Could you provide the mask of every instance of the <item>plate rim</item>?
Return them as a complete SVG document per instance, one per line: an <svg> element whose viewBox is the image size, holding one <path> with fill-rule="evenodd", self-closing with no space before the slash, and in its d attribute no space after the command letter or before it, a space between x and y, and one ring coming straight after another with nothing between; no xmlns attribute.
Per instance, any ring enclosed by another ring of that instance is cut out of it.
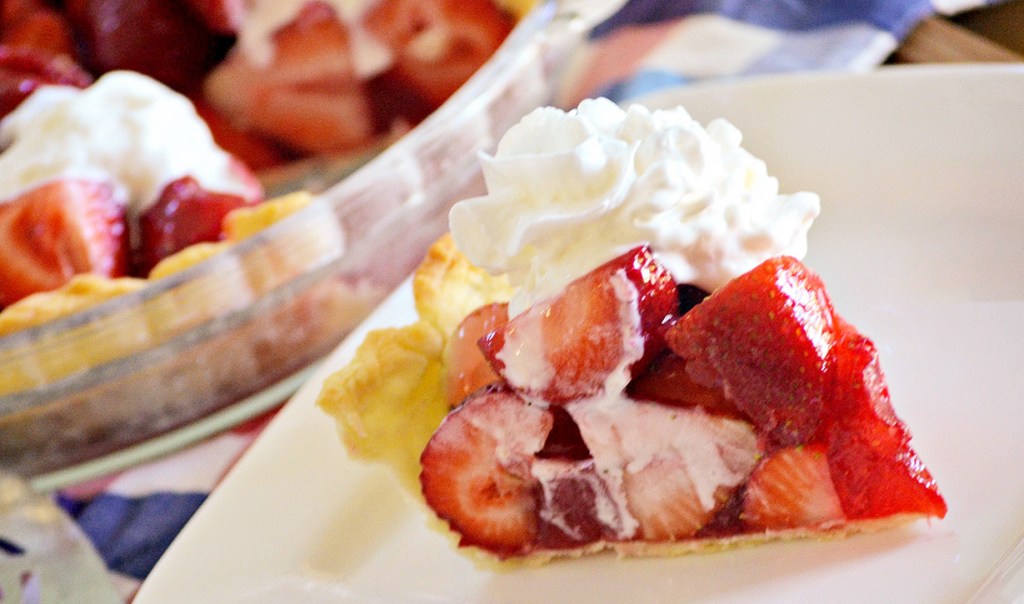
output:
<svg viewBox="0 0 1024 604"><path fill-rule="evenodd" d="M729 89L746 91L768 85L800 86L834 82L873 81L912 78L993 78L1007 77L1018 78L1024 83L1024 65L1001 65L980 66L948 65L935 66L929 65L887 66L871 72L822 72L770 75L736 81L707 83L662 90L643 97L665 96L682 91L695 94L702 94L721 89ZM200 531L204 516L204 510L223 497L224 488L252 456L250 454L268 440L268 434L276 434L298 411L304 391L314 389L319 392L319 384L329 371L330 363L347 362L368 330L396 324L381 320L388 315L393 307L411 296L406 282L390 294L386 300L331 354L329 358L271 422L251 446L239 462L211 494L174 541L140 590L138 602L152 595L146 588L155 584L149 580L156 576L179 555L175 546L182 542L182 535ZM331 419L324 416L324 422L331 423Z"/></svg>

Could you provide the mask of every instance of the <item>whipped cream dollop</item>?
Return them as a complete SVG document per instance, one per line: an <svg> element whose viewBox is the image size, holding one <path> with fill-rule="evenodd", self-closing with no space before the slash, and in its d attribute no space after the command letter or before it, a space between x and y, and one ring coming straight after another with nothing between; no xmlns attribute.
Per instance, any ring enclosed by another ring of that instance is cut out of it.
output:
<svg viewBox="0 0 1024 604"><path fill-rule="evenodd" d="M742 133L725 119L717 119L703 127L682 108L652 111L638 105L625 109L606 99L590 99L568 112L549 107L535 109L504 135L493 155L480 156L488 194L456 203L450 213L450 228L457 245L473 263L496 274L507 273L518 291L509 308L513 315L563 289L571 281L635 247L647 244L678 281L713 290L768 258L785 253L801 259L807 251L807 231L820 209L820 199L813 193L780 194L778 180L768 174L765 163L741 147Z"/></svg>
<svg viewBox="0 0 1024 604"><path fill-rule="evenodd" d="M188 99L150 78L133 72L115 71L104 75L86 89L63 86L42 86L0 122L0 202L14 198L22 192L42 183L59 178L79 178L112 183L119 196L127 200L129 214L140 214L153 204L167 184L186 175L194 177L206 190L247 195L252 188L232 165L231 156L217 146L207 126Z"/></svg>

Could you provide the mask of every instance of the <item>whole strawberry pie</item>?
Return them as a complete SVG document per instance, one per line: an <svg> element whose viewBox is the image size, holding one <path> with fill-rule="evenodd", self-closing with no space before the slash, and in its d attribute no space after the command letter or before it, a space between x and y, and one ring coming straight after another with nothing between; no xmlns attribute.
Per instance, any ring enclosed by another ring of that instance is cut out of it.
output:
<svg viewBox="0 0 1024 604"><path fill-rule="evenodd" d="M493 558L543 560L611 549L625 555L666 555L776 539L854 533L947 514L946 504L931 473L910 445L910 432L894 411L875 345L839 314L819 277L802 262L808 229L820 208L816 194L783 195L761 161L742 148L739 131L721 119L702 127L682 109L652 112L637 106L624 110L600 98L584 102L575 110L539 109L510 130L483 164L488 194L456 204L449 217L453 235L436 243L412 281L419 321L410 326L370 333L351 363L326 380L318 404L335 417L352 455L387 462L455 536L460 548Z"/></svg>
<svg viewBox="0 0 1024 604"><path fill-rule="evenodd" d="M84 88L66 85L45 85L38 88L0 123L0 236L5 252L0 259L0 309L32 293L58 288L77 274L88 273L111 277L127 275L145 276L159 260L195 243L220 239L222 219L230 210L263 201L262 187L247 167L215 144L209 131L188 100L150 78L131 72L112 72Z"/></svg>

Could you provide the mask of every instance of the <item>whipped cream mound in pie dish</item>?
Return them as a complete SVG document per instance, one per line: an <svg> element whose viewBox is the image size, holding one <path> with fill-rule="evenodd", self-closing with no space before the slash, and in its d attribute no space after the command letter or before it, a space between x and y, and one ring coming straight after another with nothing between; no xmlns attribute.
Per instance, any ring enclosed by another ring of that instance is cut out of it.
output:
<svg viewBox="0 0 1024 604"><path fill-rule="evenodd" d="M61 85L40 86L0 123L0 239L6 252L0 259L0 310L33 293L55 290L80 273L113 278L126 276L145 277L159 261L194 244L220 240L223 219L230 211L263 202L263 189L253 173L237 159L216 145L210 131L188 99L154 80L131 71L109 72L84 89Z"/></svg>
<svg viewBox="0 0 1024 604"><path fill-rule="evenodd" d="M624 555L668 555L780 539L841 536L946 515L946 504L892 405L875 345L837 312L820 278L801 262L808 226L818 211L818 198L809 194L783 196L760 162L739 147L740 135L723 121L701 129L683 111L651 112L597 100L584 102L575 113L542 108L513 128L484 163L489 195L456 204L451 213L452 234L437 241L412 279L418 321L410 325L370 332L350 363L325 380L318 404L334 418L351 456L386 463L465 552L491 560L539 562L609 549Z"/></svg>
<svg viewBox="0 0 1024 604"><path fill-rule="evenodd" d="M193 176L205 189L246 196L253 190L252 177L235 167L232 157L216 145L210 132L189 101L153 79L133 72L109 72L85 89L60 85L43 86L0 122L0 203L13 199L26 190L50 180L68 178L110 181L116 195L126 199L132 215L139 215L155 203L166 184L184 176Z"/></svg>

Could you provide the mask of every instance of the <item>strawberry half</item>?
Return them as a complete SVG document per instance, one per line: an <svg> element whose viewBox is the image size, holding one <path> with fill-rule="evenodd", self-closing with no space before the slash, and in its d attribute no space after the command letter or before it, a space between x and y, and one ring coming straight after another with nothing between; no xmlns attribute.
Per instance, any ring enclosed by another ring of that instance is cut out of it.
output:
<svg viewBox="0 0 1024 604"><path fill-rule="evenodd" d="M747 526L759 530L771 530L793 528L825 527L841 523L845 517L829 471L829 466L825 446L813 445L780 449L761 461L751 475L747 487L741 516Z"/></svg>
<svg viewBox="0 0 1024 604"><path fill-rule="evenodd" d="M283 164L289 159L289 155L279 146L266 137L241 127L213 109L202 97L194 96L190 99L199 115L208 126L217 145L235 157L251 170L258 172L262 170Z"/></svg>
<svg viewBox="0 0 1024 604"><path fill-rule="evenodd" d="M39 186L10 201L0 203L0 238L5 252L0 256L0 307L6 306L28 295L57 288L79 273L93 273L106 276L119 276L125 274L127 241L124 231L124 203L115 199L111 185L104 183L75 180L56 180Z"/></svg>
<svg viewBox="0 0 1024 604"><path fill-rule="evenodd" d="M133 264L136 275L145 275L162 259L196 243L215 241L221 238L223 219L230 211L259 201L237 195L207 191L192 177L186 176L169 183L164 189L157 201L139 217L139 246L134 255Z"/></svg>
<svg viewBox="0 0 1024 604"><path fill-rule="evenodd" d="M508 322L508 307L506 303L487 304L473 312L464 319L450 339L447 346L445 387L448 403L453 407L462 402L467 396L485 386L498 381L499 378L483 355L477 343L484 335L502 327Z"/></svg>
<svg viewBox="0 0 1024 604"><path fill-rule="evenodd" d="M382 0L369 11L365 19L366 27L395 54L395 62L392 73L435 106L440 105L489 59L512 29L514 22L512 18L502 13L493 0Z"/></svg>
<svg viewBox="0 0 1024 604"><path fill-rule="evenodd" d="M796 259L784 256L770 259L725 285L684 315L667 333L667 341L672 350L687 361L687 371L697 384L723 389L727 397L767 435L769 447L797 445L809 441L817 432L827 394L830 351L834 340L833 306L820 279Z"/></svg>
<svg viewBox="0 0 1024 604"><path fill-rule="evenodd" d="M605 264L569 284L560 295L546 302L539 303L509 321L507 325L481 339L480 346L496 371L514 388L529 397L540 397L554 405L593 395L602 389L608 376L624 361L630 362L633 372L639 372L664 345L661 335L661 324L679 308L676 288L671 276L646 247L640 247Z"/></svg>
<svg viewBox="0 0 1024 604"><path fill-rule="evenodd" d="M41 4L17 8L5 6L3 12L2 31L0 31L0 43L16 47L28 47L42 51L51 56L64 55L72 58L75 52L75 44L70 26L66 18L56 10Z"/></svg>
<svg viewBox="0 0 1024 604"><path fill-rule="evenodd" d="M373 111L363 83L358 79L351 56L350 32L330 7L322 2L308 2L294 20L274 33L274 56L266 68L254 65L242 54L233 53L210 73L204 85L204 92L211 105L241 127L263 134L299 152L312 153L330 153L354 149L369 142L375 132Z"/></svg>
<svg viewBox="0 0 1024 604"><path fill-rule="evenodd" d="M621 476L621 486L630 512L638 524L637 535L624 537L656 541L666 541L692 536L713 519L716 512L742 484L753 468L759 453L754 432L750 423L704 412L701 408L679 408L653 403L624 400L612 406L591 400L571 404L566 407L576 422L600 473L615 483L614 476Z"/></svg>
<svg viewBox="0 0 1024 604"><path fill-rule="evenodd" d="M427 504L461 536L460 544L482 547L502 557L527 553L533 546L538 529L537 502L540 495L538 481L530 474L534 454L542 448L552 423L551 415L545 410L528 404L506 388L492 388L474 394L460 407L448 415L428 443L421 456L421 478L422 491Z"/></svg>
<svg viewBox="0 0 1024 604"><path fill-rule="evenodd" d="M894 413L875 345L846 322L840 320L838 342L831 352L835 375L831 407L836 411L822 428L829 451L829 465L845 514L854 519L883 517L897 513L918 513L941 518L946 514L947 507L934 479L909 444L911 436L905 425Z"/></svg>
<svg viewBox="0 0 1024 604"><path fill-rule="evenodd" d="M207 71L223 56L223 43L195 16L182 3L163 0L67 0L65 9L80 44L82 62L95 73L124 69L140 72L160 81L175 89L188 92L198 89Z"/></svg>
<svg viewBox="0 0 1024 604"><path fill-rule="evenodd" d="M0 45L0 118L11 112L29 95L42 85L58 84L84 88L93 82L91 76L66 56L55 56L38 49L20 46Z"/></svg>

